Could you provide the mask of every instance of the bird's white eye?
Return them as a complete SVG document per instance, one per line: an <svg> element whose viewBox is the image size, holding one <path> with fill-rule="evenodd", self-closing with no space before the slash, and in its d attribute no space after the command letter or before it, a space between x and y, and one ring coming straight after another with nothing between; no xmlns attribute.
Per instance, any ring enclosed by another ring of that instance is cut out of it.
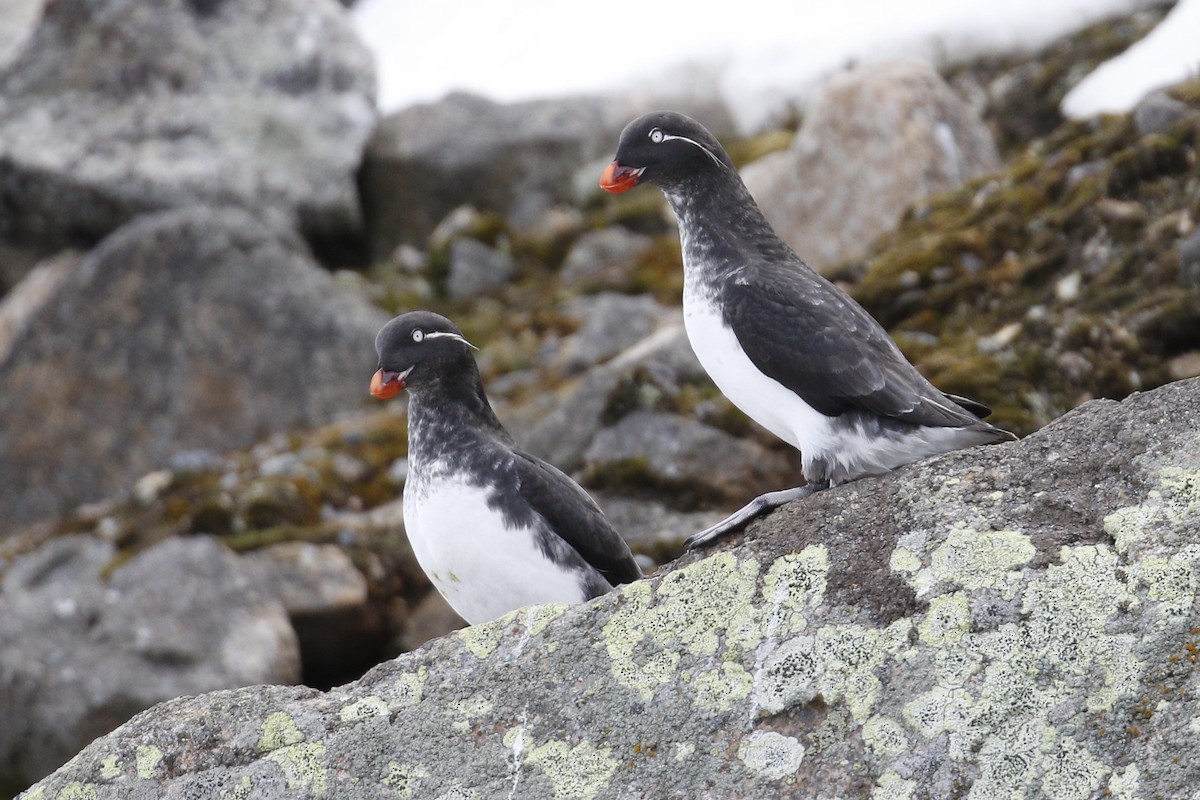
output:
<svg viewBox="0 0 1200 800"><path fill-rule="evenodd" d="M664 134L659 128L655 128L650 131L649 136L650 140L654 143L661 143L664 139Z"/></svg>
<svg viewBox="0 0 1200 800"><path fill-rule="evenodd" d="M412 338L414 342L418 343L422 342L425 337L425 333L420 329L415 329L412 333Z"/></svg>

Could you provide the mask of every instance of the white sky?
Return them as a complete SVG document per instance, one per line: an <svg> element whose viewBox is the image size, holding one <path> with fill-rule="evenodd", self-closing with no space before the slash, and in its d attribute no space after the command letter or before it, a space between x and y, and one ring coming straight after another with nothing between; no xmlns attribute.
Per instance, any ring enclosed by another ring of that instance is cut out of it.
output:
<svg viewBox="0 0 1200 800"><path fill-rule="evenodd" d="M484 0L360 0L352 12L357 29L378 57L381 108L384 112L439 99L452 90L469 90L504 102L586 92L661 89L705 79L725 99L744 128L751 129L790 100L805 100L820 77L852 61L914 54L941 61L987 52L1036 47L1099 18L1153 4L1154 0L761 0L741 0L729 5L669 0L613 0L585 5L555 0L525 0L519 4ZM1182 0L1182 4L1200 5L1200 0ZM1189 40L1200 41L1199 30Z"/></svg>

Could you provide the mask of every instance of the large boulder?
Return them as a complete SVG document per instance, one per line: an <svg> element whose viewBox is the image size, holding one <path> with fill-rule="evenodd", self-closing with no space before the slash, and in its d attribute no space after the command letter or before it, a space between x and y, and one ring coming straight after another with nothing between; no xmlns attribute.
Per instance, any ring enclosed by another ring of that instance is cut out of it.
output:
<svg viewBox="0 0 1200 800"><path fill-rule="evenodd" d="M529 228L548 209L575 201L580 168L612 155L622 128L643 110L632 102L616 99L585 97L503 104L470 94L454 93L440 102L415 106L382 118L366 149L362 174L362 188L371 254L378 259L389 255L399 243L420 245L451 210L469 202L483 211L498 214L519 230ZM729 117L710 107L713 127L724 133L731 128ZM588 174L588 186L595 191L599 165Z"/></svg>
<svg viewBox="0 0 1200 800"><path fill-rule="evenodd" d="M344 9L332 0L256 0L240 2L168 0L147 4L108 0L59 0L47 4L39 24L0 77L0 236L45 251L65 243L91 243L141 213L202 203L233 205L279 215L321 243L357 233L360 223L355 177L364 144L374 124L374 67L369 53L355 36Z"/></svg>
<svg viewBox="0 0 1200 800"><path fill-rule="evenodd" d="M341 292L294 234L275 231L243 211L196 208L146 216L113 234L83 260L58 261L16 288L0 308L0 353L0 470L6 490L0 495L0 517L10 524L43 518L116 492L179 451L200 448L218 450L245 446L273 432L326 422L339 412L361 408L366 378L374 367L373 338L387 317L355 296Z"/></svg>
<svg viewBox="0 0 1200 800"><path fill-rule="evenodd" d="M989 128L950 88L930 65L919 60L868 64L833 76L809 111L790 148L755 161L742 172L745 182L775 229L815 269L865 255L878 236L892 229L912 203L935 193L952 189L999 166L999 158Z"/></svg>
<svg viewBox="0 0 1200 800"><path fill-rule="evenodd" d="M1196 530L1200 523L1200 379L1115 401L1091 402L1021 442L954 453L830 490L784 508L713 552L692 554L674 567L582 606L537 606L435 641L327 694L299 688L257 687L167 702L100 739L26 795L27 800L64 797L139 798L247 793L259 798L347 797L573 798L886 797L1185 797L1200 784L1197 648L1200 644Z"/></svg>
<svg viewBox="0 0 1200 800"><path fill-rule="evenodd" d="M0 739L0 774L35 780L61 765L85 744L156 703L187 694L262 683L294 683L300 678L300 656L294 631L276 595L257 581L257 573L210 536L168 540L113 568L114 547L90 535L59 538L15 562L0 583Z"/></svg>

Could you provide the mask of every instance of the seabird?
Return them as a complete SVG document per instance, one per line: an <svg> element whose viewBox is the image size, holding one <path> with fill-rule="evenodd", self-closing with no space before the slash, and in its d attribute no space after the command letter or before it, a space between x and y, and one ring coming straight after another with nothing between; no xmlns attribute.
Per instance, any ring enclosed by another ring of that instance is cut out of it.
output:
<svg viewBox="0 0 1200 800"><path fill-rule="evenodd" d="M406 533L419 563L440 593L467 623L478 624L531 604L583 602L642 576L625 540L610 525L593 499L564 473L540 459L518 449L497 418L487 398L469 342L450 320L428 311L413 311L390 320L375 339L380 367L371 380L370 392L382 400L408 389L408 475L402 500Z"/></svg>
<svg viewBox="0 0 1200 800"><path fill-rule="evenodd" d="M689 538L689 547L704 544L787 502L860 477L882 473L929 456L976 445L1007 441L1017 437L980 419L991 411L979 403L939 391L910 364L881 325L857 302L813 270L772 230L718 140L697 121L675 112L653 112L631 122L622 133L614 161L603 172L599 185L609 192L623 192L645 181L661 189L678 219L683 254L685 330L696 355L719 389L748 416L800 451L805 485L762 495L721 522Z"/></svg>

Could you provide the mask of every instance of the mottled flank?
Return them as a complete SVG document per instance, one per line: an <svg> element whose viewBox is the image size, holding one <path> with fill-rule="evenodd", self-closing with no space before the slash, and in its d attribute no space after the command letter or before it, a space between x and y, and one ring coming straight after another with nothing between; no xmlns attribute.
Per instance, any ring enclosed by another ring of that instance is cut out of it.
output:
<svg viewBox="0 0 1200 800"><path fill-rule="evenodd" d="M580 606L535 607L436 641L329 693L283 687L256 687L166 702L98 741L26 795L31 799L188 797L330 798L796 798L1185 797L1200 783L1200 766L1191 755L1200 745L1200 610L1197 606L1200 510L1200 379L1114 402L1090 403L1020 443L960 452L831 490L775 512L727 550L690 556L662 573Z"/></svg>

